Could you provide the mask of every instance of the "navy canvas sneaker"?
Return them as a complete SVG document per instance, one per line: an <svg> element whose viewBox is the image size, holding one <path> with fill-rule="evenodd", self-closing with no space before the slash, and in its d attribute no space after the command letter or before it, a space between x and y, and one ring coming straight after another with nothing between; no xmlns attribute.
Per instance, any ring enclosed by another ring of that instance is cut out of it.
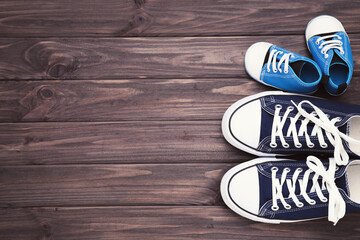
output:
<svg viewBox="0 0 360 240"><path fill-rule="evenodd" d="M353 59L349 39L341 22L332 16L323 15L313 19L308 23L305 34L308 48L314 59L322 70L325 89L332 95L339 95L345 92L350 82L353 71Z"/></svg>
<svg viewBox="0 0 360 240"><path fill-rule="evenodd" d="M228 108L223 117L222 122L222 131L224 136L229 143L238 148L249 153L259 156L293 155L296 154L323 154L333 156L338 164L347 163L350 156L360 159L360 119L360 106L336 102L309 96L278 91L269 91L246 97L238 101Z"/></svg>
<svg viewBox="0 0 360 240"><path fill-rule="evenodd" d="M249 47L245 55L245 66L246 70L251 77L257 81L266 85L274 87L283 90L300 93L312 93L316 91L322 76L321 70L313 60L266 42L258 42Z"/></svg>
<svg viewBox="0 0 360 240"><path fill-rule="evenodd" d="M259 158L238 165L229 170L222 179L221 184L221 194L223 199L227 206L238 214L251 220L268 223L288 223L315 219L328 216L328 220L336 224L346 213L360 211L360 160L351 160L344 166L336 167L335 161L331 158L324 161L310 155L306 161L299 161L286 159L266 158Z"/></svg>

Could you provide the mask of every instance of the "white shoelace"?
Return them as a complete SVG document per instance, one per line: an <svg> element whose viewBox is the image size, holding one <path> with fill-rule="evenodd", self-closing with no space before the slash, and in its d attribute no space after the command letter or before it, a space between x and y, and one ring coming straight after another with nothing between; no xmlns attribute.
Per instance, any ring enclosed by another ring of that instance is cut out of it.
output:
<svg viewBox="0 0 360 240"><path fill-rule="evenodd" d="M286 141L283 134L283 128L288 117L290 120L290 124L286 136L288 137L292 136L295 147L300 148L303 146L299 141L299 136L305 136L305 140L308 147L311 148L315 146L313 142L311 141L310 136L316 136L319 143L322 148L327 148L327 145L325 141L323 131L324 131L329 141L334 147L334 158L337 165L347 165L349 158L342 141L343 139L349 143L360 144L360 141L354 139L339 131L339 130L335 125L335 123L342 120L339 118L329 119L327 115L320 109L307 100L303 100L297 105L292 101L293 105L297 108L298 112L293 118L289 116L290 113L295 107L289 106L281 118L280 113L281 105L276 105L275 110L272 128L270 145L273 149L277 147L276 140L278 136L284 149L285 148L291 147ZM302 108L303 103L310 105L314 110L315 112L309 113ZM310 122L314 124L311 134L309 135L307 131L307 124ZM296 128L296 122L299 120L300 116L305 117L303 118L298 132Z"/></svg>
<svg viewBox="0 0 360 240"><path fill-rule="evenodd" d="M343 53L344 55L344 51L342 46L342 42L339 40L343 39L339 36L335 34L331 35L329 35L321 37L319 37L316 41L316 45L320 45L319 46L318 48L321 49L321 53L324 54L324 57L327 58L330 56L326 53L331 49L338 49L342 55ZM326 39L331 39L326 41L325 41L320 44L321 41ZM337 40L332 38L337 37L339 39Z"/></svg>
<svg viewBox="0 0 360 240"><path fill-rule="evenodd" d="M277 167L271 167L272 177L272 205L271 209L276 212L279 208L277 202L278 198L286 209L291 209L291 205L286 202L282 192L283 184L286 182L289 193L288 198L291 198L294 202L296 206L300 208L305 204L298 199L295 193L297 181L299 183L300 189L300 193L304 198L305 201L311 205L315 205L316 201L310 198L308 194L315 192L319 198L321 202L325 202L329 201L328 206L328 220L334 223L334 225L345 215L346 209L346 204L339 191L335 183L335 178L336 164L334 159L330 159L328 171L319 159L313 156L308 156L306 163L309 169L305 171L302 179L298 178L303 169L299 167L295 170L291 179L286 179L287 174L291 171L289 168L284 168L280 180L276 177L278 169ZM309 192L306 191L310 178L312 172L314 172L313 176L311 179L313 184ZM327 190L329 194L329 200L324 196L322 190ZM319 181L319 177L321 177L322 183L320 188Z"/></svg>
<svg viewBox="0 0 360 240"><path fill-rule="evenodd" d="M284 73L288 73L289 64L289 60L293 55L290 53L284 53L281 51L280 51L273 49L270 53L267 64L267 71L270 72L270 67L271 65L274 73L275 71L275 74L278 70L281 74L282 71L281 66L283 62L284 64ZM278 63L279 64L276 64L277 56L283 54Z"/></svg>

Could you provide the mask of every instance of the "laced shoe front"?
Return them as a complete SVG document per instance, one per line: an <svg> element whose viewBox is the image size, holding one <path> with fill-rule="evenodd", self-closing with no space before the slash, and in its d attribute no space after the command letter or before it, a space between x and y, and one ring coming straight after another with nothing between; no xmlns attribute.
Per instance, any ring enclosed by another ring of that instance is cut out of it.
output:
<svg viewBox="0 0 360 240"><path fill-rule="evenodd" d="M350 156L360 159L360 106L341 103L313 97L281 92L263 92L242 99L232 105L225 113L222 122L222 129L224 137L234 146L242 150L258 156L295 155L316 155L320 154L334 157L336 164L341 165L347 164Z"/></svg>
<svg viewBox="0 0 360 240"><path fill-rule="evenodd" d="M335 224L348 212L360 211L360 190L357 184L360 179L360 160L351 160L346 165L337 167L334 159L323 159L321 160L313 156L309 156L306 161L301 161L285 159L265 158L259 158L238 165L229 170L224 176L221 182L221 194L223 199L227 206L240 215L255 221L270 223L295 222L315 219L328 216L328 220Z"/></svg>
<svg viewBox="0 0 360 240"><path fill-rule="evenodd" d="M322 15L311 20L307 26L305 33L307 45L315 61L321 69L323 74L323 83L327 91L332 95L339 95L345 92L351 80L353 69L353 59L350 45L350 41L341 22L332 16Z"/></svg>
<svg viewBox="0 0 360 240"><path fill-rule="evenodd" d="M251 77L260 83L280 89L293 92L304 93L312 93L316 91L322 76L321 70L313 60L292 52L270 43L264 42L257 42L249 47L245 55L245 66L246 70Z"/></svg>

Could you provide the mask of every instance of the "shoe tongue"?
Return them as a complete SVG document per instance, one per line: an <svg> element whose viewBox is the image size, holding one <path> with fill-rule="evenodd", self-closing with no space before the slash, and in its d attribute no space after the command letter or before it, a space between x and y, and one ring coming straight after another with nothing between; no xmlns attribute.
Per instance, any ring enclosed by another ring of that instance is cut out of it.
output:
<svg viewBox="0 0 360 240"><path fill-rule="evenodd" d="M296 61L294 62L293 62L289 64L290 66L293 70L295 74L299 77L303 66L304 66L305 62L303 61Z"/></svg>
<svg viewBox="0 0 360 240"><path fill-rule="evenodd" d="M262 182L262 187L260 190L260 207L268 201L272 199L272 179L264 176L265 175L259 174L259 181ZM347 168L344 166L342 166L342 170L337 170L339 175L339 171L345 171L345 173L341 176L339 178L335 179L335 183L338 188L341 189L349 196L349 191L347 181L347 174L345 170ZM289 194L289 191L285 182L282 189L282 193L285 198L287 198ZM311 178L310 177L307 187L306 191L309 195L311 189L313 185ZM298 183L297 181L295 194L299 196L300 196L300 190L299 181ZM322 180L321 176L318 180L319 187L320 186L322 186ZM310 175L313 176L313 173Z"/></svg>
<svg viewBox="0 0 360 240"><path fill-rule="evenodd" d="M347 174L345 170L345 173L340 177L335 180L336 186L340 189L342 189L349 197L349 192L347 182Z"/></svg>
<svg viewBox="0 0 360 240"><path fill-rule="evenodd" d="M337 53L336 51L333 51L334 55L333 53L333 57L331 61L330 66L334 65L335 64L339 64L347 66L346 64L342 59Z"/></svg>
<svg viewBox="0 0 360 240"><path fill-rule="evenodd" d="M348 135L347 132L347 130L349 126L349 120L346 124L342 124L344 125L338 127L338 130L342 133Z"/></svg>

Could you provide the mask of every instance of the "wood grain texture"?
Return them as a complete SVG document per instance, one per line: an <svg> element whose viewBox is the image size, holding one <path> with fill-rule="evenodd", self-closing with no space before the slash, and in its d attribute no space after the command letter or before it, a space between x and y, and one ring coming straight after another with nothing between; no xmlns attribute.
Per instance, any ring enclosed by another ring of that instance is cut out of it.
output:
<svg viewBox="0 0 360 240"><path fill-rule="evenodd" d="M133 121L129 122L99 123L80 123L38 123L0 124L0 165L43 164L68 164L91 163L152 163L201 162L207 163L212 162L237 162L254 158L247 154L236 149L226 142L221 133L220 121L198 121L188 122L184 121L138 122Z"/></svg>
<svg viewBox="0 0 360 240"><path fill-rule="evenodd" d="M326 14L331 14L340 19L348 32L360 32L358 13L360 9L360 3L356 1L339 1L333 0L316 2L309 0L288 4L288 0L266 1L251 1L223 0L219 1L203 0L186 0L178 1L156 0L113 0L93 1L79 0L75 1L37 0L33 1L19 0L0 1L0 37L59 36L89 36L93 37L104 36L196 36L219 35L260 35L283 34L303 34L307 23L316 16Z"/></svg>
<svg viewBox="0 0 360 240"><path fill-rule="evenodd" d="M220 120L225 110L234 102L247 95L271 89L248 78L226 79L213 78L211 79L188 79L108 80L29 81L0 81L0 122L27 121L108 121L131 120L147 121L152 120L209 120L213 119Z"/></svg>
<svg viewBox="0 0 360 240"><path fill-rule="evenodd" d="M219 206L194 206L184 207L150 206L148 207L130 207L74 208L46 208L0 209L0 238L14 240L33 239L82 240L115 239L173 239L247 239L259 239L268 240L279 239L283 240L288 239L316 240L327 239L331 240L340 239L359 239L358 222L359 214L349 214L334 227L326 219L288 224L266 224L253 222L237 215L227 208Z"/></svg>
<svg viewBox="0 0 360 240"><path fill-rule="evenodd" d="M265 37L209 37L153 38L100 38L94 39L90 38L42 39L0 39L0 56L7 56L0 59L0 79L106 79L147 78L209 78L247 76L244 65L244 55L248 47L256 41L267 41L304 55L309 56L303 36L269 36ZM360 56L360 34L352 34L350 37L353 50L355 75L359 74L360 58L355 56Z"/></svg>
<svg viewBox="0 0 360 240"><path fill-rule="evenodd" d="M99 206L114 205L215 205L221 200L219 189L221 176L233 165L229 164L155 164L133 165L108 165L34 166L0 167L0 182L5 184L0 184L0 207L47 206L84 206L95 205Z"/></svg>
<svg viewBox="0 0 360 240"><path fill-rule="evenodd" d="M232 104L243 97L264 91L275 90L253 80L249 77L239 78L181 79L115 80L85 80L47 81L43 80L37 81L0 81L0 122L57 121L125 121L194 120L221 120L226 109ZM358 89L360 89L360 82L354 79L346 93L339 97L330 97L322 88L315 95L337 101L358 104Z"/></svg>

